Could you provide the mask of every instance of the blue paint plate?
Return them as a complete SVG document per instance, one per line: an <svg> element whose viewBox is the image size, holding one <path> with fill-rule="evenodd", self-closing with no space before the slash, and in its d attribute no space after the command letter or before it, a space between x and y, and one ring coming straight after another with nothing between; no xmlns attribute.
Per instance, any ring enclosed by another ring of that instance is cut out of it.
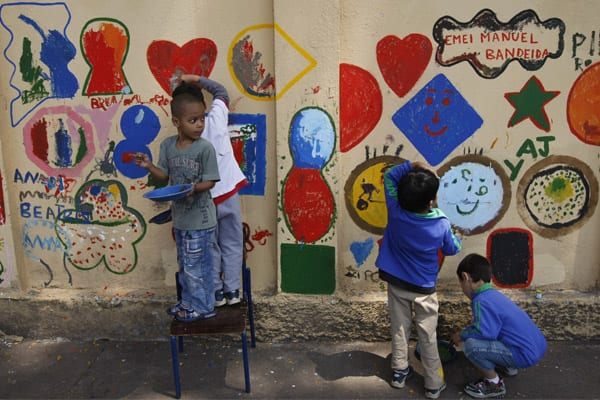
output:
<svg viewBox="0 0 600 400"><path fill-rule="evenodd" d="M445 340L438 340L438 352L442 363L446 363L451 361L456 358L456 350L453 345L449 342ZM420 346L417 342L415 349L415 355L418 360L420 360Z"/></svg>
<svg viewBox="0 0 600 400"><path fill-rule="evenodd" d="M143 197L154 201L161 202L176 200L186 196L193 188L194 184L178 184L180 185L175 185L163 187L144 194Z"/></svg>

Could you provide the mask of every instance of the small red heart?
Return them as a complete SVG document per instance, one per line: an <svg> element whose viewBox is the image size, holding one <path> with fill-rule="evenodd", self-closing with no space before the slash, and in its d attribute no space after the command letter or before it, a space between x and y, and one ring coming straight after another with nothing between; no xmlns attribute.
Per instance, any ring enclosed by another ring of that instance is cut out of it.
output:
<svg viewBox="0 0 600 400"><path fill-rule="evenodd" d="M376 55L379 68L385 81L392 90L401 98L412 89L425 70L431 58L432 52L432 44L428 37L420 34L411 34L402 39L392 35L386 36L377 43L376 51Z"/></svg>
<svg viewBox="0 0 600 400"><path fill-rule="evenodd" d="M149 46L147 50L147 61L152 74L160 85L167 93L171 94L170 79L177 70L184 74L193 74L208 77L212 71L217 57L217 49L216 45L212 40L205 38L197 38L188 42L181 47L169 41L163 40L153 41Z"/></svg>

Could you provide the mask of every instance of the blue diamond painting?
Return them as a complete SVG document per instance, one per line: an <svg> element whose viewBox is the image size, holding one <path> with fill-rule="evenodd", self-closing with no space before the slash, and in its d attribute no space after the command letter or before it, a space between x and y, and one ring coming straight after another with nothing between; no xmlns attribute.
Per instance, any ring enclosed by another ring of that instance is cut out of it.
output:
<svg viewBox="0 0 600 400"><path fill-rule="evenodd" d="M410 100L392 116L392 121L431 165L436 165L443 161L451 152L474 133L482 125L483 120L467 102L447 78L443 74L439 74L428 83Z"/></svg>

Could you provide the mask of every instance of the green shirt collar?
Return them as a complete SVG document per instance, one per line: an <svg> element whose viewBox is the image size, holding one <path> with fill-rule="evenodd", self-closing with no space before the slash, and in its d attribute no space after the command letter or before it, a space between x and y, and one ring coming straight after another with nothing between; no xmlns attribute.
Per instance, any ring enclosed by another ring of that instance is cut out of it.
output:
<svg viewBox="0 0 600 400"><path fill-rule="evenodd" d="M485 283L476 289L474 290L474 294L478 294L482 292L487 290L492 289L492 285L490 282L486 282L488 283Z"/></svg>

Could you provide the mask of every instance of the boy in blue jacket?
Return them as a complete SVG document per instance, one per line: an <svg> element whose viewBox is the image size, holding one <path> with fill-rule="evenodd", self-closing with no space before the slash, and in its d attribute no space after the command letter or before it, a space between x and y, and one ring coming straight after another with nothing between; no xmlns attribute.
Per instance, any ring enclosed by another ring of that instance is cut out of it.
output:
<svg viewBox="0 0 600 400"><path fill-rule="evenodd" d="M478 254L469 254L458 264L457 273L462 291L471 301L473 320L472 324L461 332L455 332L450 341L455 345L461 344L465 355L484 376L477 381L467 384L464 388L465 393L475 398L502 398L506 392L503 380L496 372L496 368L505 375L512 376L517 375L518 369L532 366L540 361L547 349L547 343L542 333L526 313L502 293L491 288L491 265L486 258Z"/></svg>
<svg viewBox="0 0 600 400"><path fill-rule="evenodd" d="M393 372L391 386L402 389L411 371L408 360L408 343L414 308L416 326L421 348L421 360L424 370L425 396L436 400L446 385L437 346L438 299L436 293L436 283L439 270L439 250L445 255L454 255L461 250L462 244L459 236L455 235L449 221L442 211L434 206L439 186L439 180L435 172L424 163L407 161L389 169L384 175L384 182L388 219L376 262L380 278L388 283L388 301L391 323L392 345L392 356L391 365Z"/></svg>

